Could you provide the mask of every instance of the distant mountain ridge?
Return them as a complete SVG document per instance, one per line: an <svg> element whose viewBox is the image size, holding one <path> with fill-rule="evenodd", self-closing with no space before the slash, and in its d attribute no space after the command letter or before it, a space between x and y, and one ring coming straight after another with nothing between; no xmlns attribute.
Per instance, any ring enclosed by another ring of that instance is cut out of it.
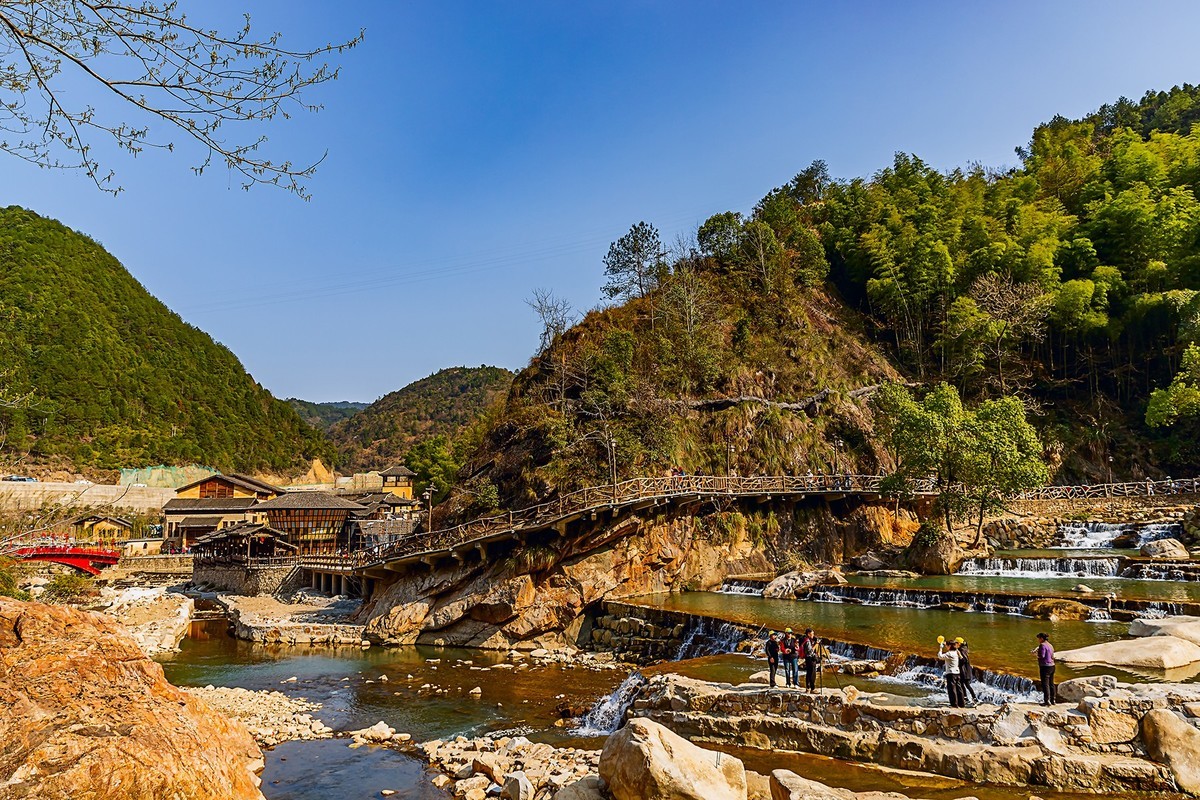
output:
<svg viewBox="0 0 1200 800"><path fill-rule="evenodd" d="M2 458L30 465L53 464L103 469L145 465L203 463L224 470L291 471L315 457L329 458L332 451L322 432L305 423L294 409L258 384L232 352L184 320L148 292L113 256L91 238L15 205L0 211L0 342L0 398L16 407L0 408L0 426L3 430Z"/></svg>
<svg viewBox="0 0 1200 800"><path fill-rule="evenodd" d="M287 398L286 402L294 408L304 421L313 426L323 430L327 430L336 423L349 418L371 404L365 402L349 401L314 402L294 398Z"/></svg>
<svg viewBox="0 0 1200 800"><path fill-rule="evenodd" d="M479 367L449 367L386 395L355 414L331 426L327 433L339 453L338 468L342 471L381 469L404 460L414 446L438 437L452 439L478 419L489 406L507 394L514 373L502 368L484 365Z"/></svg>

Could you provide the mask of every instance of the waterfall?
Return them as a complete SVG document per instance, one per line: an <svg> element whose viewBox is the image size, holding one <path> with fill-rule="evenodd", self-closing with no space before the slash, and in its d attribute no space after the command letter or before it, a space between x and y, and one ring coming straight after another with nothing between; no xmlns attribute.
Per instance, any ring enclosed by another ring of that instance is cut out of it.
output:
<svg viewBox="0 0 1200 800"><path fill-rule="evenodd" d="M1182 535L1182 524L1174 522L1145 523L1138 531L1137 548L1153 541L1168 538L1177 538Z"/></svg>
<svg viewBox="0 0 1200 800"><path fill-rule="evenodd" d="M1183 530L1179 522L1158 522L1139 524L1125 523L1076 522L1060 524L1058 531L1060 544L1056 545L1056 549L1090 549L1111 548L1117 539L1124 536L1137 537L1133 541L1133 547L1139 547L1149 542L1165 538L1178 537Z"/></svg>
<svg viewBox="0 0 1200 800"><path fill-rule="evenodd" d="M732 579L724 582L717 592L725 594L762 596L763 585L759 583L755 583L736 579Z"/></svg>
<svg viewBox="0 0 1200 800"><path fill-rule="evenodd" d="M606 736L617 730L623 722L626 712L640 694L647 681L641 673L636 671L631 673L611 694L599 700L580 720L578 725L571 731L574 735L587 737L596 736Z"/></svg>
<svg viewBox="0 0 1200 800"><path fill-rule="evenodd" d="M1120 571L1120 559L1116 557L1108 558L1035 558L991 557L967 559L962 565L957 574L1002 577L1116 577Z"/></svg>
<svg viewBox="0 0 1200 800"><path fill-rule="evenodd" d="M748 636L743 629L730 623L703 617L699 617L689 628L673 660L677 661L704 656L734 652L738 644Z"/></svg>
<svg viewBox="0 0 1200 800"><path fill-rule="evenodd" d="M1115 540L1124 534L1133 533L1133 525L1114 523L1087 522L1061 523L1058 532L1061 543L1058 547L1065 549L1087 549L1110 548Z"/></svg>
<svg viewBox="0 0 1200 800"><path fill-rule="evenodd" d="M1036 702L1040 697L1033 682L1027 678L1005 674L998 674L987 670L975 669L975 678L972 685L980 703L999 704L1007 702ZM943 670L939 667L921 663L914 657L910 657L899 671L889 676L881 676L878 680L917 686L932 690L934 698L945 697Z"/></svg>

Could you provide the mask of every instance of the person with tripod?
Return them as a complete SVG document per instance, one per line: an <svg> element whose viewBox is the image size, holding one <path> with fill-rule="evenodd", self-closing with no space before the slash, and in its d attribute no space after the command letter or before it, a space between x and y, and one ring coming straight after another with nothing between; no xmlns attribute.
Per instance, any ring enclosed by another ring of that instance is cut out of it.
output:
<svg viewBox="0 0 1200 800"><path fill-rule="evenodd" d="M820 655L820 640L816 637L812 628L807 628L804 636L800 643L800 653L803 657L805 668L805 680L806 690L810 693L815 693L817 683L816 679L818 662Z"/></svg>

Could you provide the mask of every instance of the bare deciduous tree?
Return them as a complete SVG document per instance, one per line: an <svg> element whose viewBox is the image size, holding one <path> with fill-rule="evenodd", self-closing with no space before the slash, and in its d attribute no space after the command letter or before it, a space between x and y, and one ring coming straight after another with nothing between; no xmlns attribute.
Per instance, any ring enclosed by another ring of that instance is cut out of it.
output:
<svg viewBox="0 0 1200 800"><path fill-rule="evenodd" d="M534 288L531 297L524 301L536 314L542 326L539 344L538 353L543 354L551 344L575 322L576 315L569 301L555 294L550 288Z"/></svg>
<svg viewBox="0 0 1200 800"><path fill-rule="evenodd" d="M241 176L243 188L262 183L279 186L307 199L304 183L324 157L302 165L264 155L265 134L225 137L225 131L246 123L262 123L300 110L316 112L321 107L304 99L308 89L335 79L339 70L323 62L324 57L339 54L361 42L362 33L345 42L298 50L283 47L281 33L253 37L248 14L238 30L227 33L195 25L175 2L104 2L100 0L0 0L0 131L5 135L0 148L39 166L83 170L100 189L115 194L121 190L96 147L105 143L135 156L147 148L174 150L175 143L151 127L155 123L198 143L205 154L193 170L199 175L215 160ZM79 86L89 86L95 91L80 93Z"/></svg>
<svg viewBox="0 0 1200 800"><path fill-rule="evenodd" d="M1009 349L1025 341L1036 341L1044 335L1046 318L1049 310L1048 299L1044 291L1035 284L1014 282L1011 276L989 273L975 280L971 287L970 294L980 309L991 318L987 347L997 362L997 379L1001 392L1007 392L1007 379L1004 369L1005 357Z"/></svg>

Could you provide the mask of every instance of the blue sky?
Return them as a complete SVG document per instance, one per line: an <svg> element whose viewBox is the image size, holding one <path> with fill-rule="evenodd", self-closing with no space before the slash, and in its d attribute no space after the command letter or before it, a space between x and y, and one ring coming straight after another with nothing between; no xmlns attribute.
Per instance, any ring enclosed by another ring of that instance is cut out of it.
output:
<svg viewBox="0 0 1200 800"><path fill-rule="evenodd" d="M24 205L87 233L108 247L153 294L235 352L255 377L279 397L370 400L447 365L525 366L537 340L536 322L523 301L534 287L551 287L583 310L598 304L606 246L641 218L656 224L667 241L720 210L747 210L762 194L820 157L837 177L869 175L903 149L943 169L966 164L1011 165L1034 125L1058 113L1076 117L1118 97L1200 80L1200 2L820 3L512 2L275 1L185 0L212 21L234 26L245 9L262 30L281 30L292 45L314 45L366 29L366 43L342 57L342 78L313 95L326 109L268 129L274 147L299 161L329 153L311 185L311 203L265 186L246 192L221 169L193 178L194 149L113 161L125 191L115 199L99 192L80 175L39 170L9 157L0 157L3 203Z"/></svg>

